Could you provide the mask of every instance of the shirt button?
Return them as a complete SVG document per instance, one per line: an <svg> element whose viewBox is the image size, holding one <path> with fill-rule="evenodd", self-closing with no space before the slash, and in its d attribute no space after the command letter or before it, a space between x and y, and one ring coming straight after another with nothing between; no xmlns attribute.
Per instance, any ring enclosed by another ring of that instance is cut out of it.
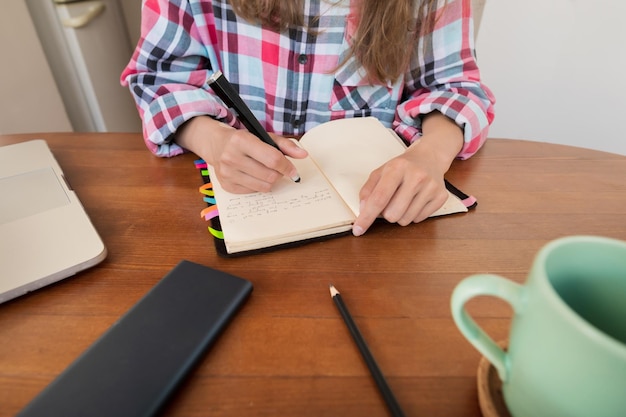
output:
<svg viewBox="0 0 626 417"><path fill-rule="evenodd" d="M308 58L306 54L300 54L298 57L298 61L299 63L304 65L305 64L308 62Z"/></svg>

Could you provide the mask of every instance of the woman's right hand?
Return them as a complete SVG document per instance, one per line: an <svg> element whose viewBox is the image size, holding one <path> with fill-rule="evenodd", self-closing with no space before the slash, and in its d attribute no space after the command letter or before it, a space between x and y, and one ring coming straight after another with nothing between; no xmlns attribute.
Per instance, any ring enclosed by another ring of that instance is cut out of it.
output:
<svg viewBox="0 0 626 417"><path fill-rule="evenodd" d="M236 129L207 116L198 116L185 123L177 132L176 141L180 146L195 153L215 168L216 173L222 187L227 191L235 193L265 192L270 191L274 183L284 176L292 179L297 178L298 174L296 169L292 162L287 159L285 155L298 159L304 158L309 154L290 139L274 135L272 137L281 151L263 142L244 129Z"/></svg>

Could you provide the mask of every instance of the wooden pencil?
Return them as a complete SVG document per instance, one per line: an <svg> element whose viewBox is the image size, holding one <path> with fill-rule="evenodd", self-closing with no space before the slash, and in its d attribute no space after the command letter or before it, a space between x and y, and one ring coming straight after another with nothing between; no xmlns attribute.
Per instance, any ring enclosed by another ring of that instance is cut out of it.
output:
<svg viewBox="0 0 626 417"><path fill-rule="evenodd" d="M333 300L340 312L366 364L378 387L380 392L383 397L390 412L393 417L403 417L404 414L401 408L376 362L351 315L349 311L344 303L338 290L331 284L330 287L330 293Z"/></svg>

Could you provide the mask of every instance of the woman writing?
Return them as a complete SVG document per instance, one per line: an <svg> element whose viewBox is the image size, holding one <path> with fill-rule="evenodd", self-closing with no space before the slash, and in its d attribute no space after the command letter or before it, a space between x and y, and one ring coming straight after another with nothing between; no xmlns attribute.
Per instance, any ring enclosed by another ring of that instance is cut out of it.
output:
<svg viewBox="0 0 626 417"><path fill-rule="evenodd" d="M136 50L121 79L131 90L142 118L146 143L151 151L160 156L174 156L188 149L214 166L222 186L230 192L242 193L271 190L272 184L283 176L293 177L297 172L287 157L306 158L306 152L286 138L299 136L320 123L339 118L373 116L392 129L410 145L405 153L375 170L360 191L361 211L353 227L353 234L362 235L379 215L402 226L425 219L446 201L444 175L455 158L467 159L482 146L493 117L494 96L481 82L473 48L473 29L470 0L146 0L142 12L142 35ZM282 151L263 143L244 129L209 87L206 81L218 69L227 77Z"/></svg>

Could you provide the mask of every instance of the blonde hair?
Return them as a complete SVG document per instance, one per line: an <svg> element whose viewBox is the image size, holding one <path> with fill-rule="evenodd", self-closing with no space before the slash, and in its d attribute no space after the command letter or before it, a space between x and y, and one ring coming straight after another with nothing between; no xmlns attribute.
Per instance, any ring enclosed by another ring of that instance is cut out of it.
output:
<svg viewBox="0 0 626 417"><path fill-rule="evenodd" d="M437 0L360 0L357 30L352 40L350 54L346 59L354 56L365 69L371 82L382 83L396 80L405 72L420 37L431 32L435 24ZM235 12L246 20L258 22L277 31L281 31L294 26L304 26L303 5L305 0L229 0Z"/></svg>

